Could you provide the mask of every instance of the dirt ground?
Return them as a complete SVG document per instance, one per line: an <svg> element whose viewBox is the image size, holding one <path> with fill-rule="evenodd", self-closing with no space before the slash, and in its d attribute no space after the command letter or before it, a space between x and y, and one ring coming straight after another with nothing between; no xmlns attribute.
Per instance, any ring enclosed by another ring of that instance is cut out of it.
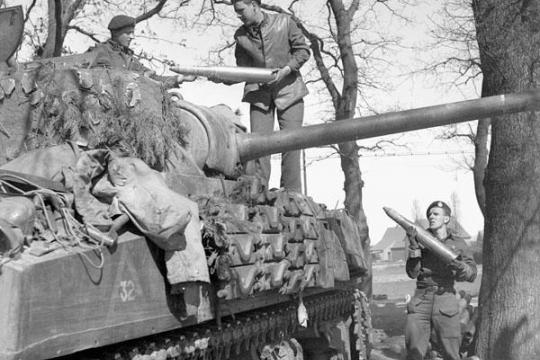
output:
<svg viewBox="0 0 540 360"><path fill-rule="evenodd" d="M372 316L372 323L374 331L373 336L373 348L371 358L373 360L399 360L404 359L405 354L404 331L406 316L406 303L407 295L412 295L415 288L415 281L408 278L405 272L404 263L399 263L373 264L373 291L374 299L371 306ZM480 287L481 267L479 267L479 275L474 283L457 283L456 288L458 291L462 289L473 296L473 303L477 298ZM386 295L386 299L380 299L382 295Z"/></svg>

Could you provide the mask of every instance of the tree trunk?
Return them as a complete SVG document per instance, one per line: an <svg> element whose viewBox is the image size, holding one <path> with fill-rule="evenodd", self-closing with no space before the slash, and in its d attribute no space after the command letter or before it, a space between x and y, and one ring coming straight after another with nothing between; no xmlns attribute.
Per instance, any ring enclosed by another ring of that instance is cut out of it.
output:
<svg viewBox="0 0 540 360"><path fill-rule="evenodd" d="M354 117L357 102L358 84L358 68L353 50L351 35L352 29L351 22L358 9L359 1L355 0L351 1L347 9L342 0L328 0L328 4L334 14L334 18L336 22L337 33L336 40L340 51L343 68L343 84L340 97L330 91L336 112L336 121ZM360 240L367 260L369 261L370 245L369 231L362 203L362 195L363 183L359 164L358 149L356 142L339 143L341 166L345 179L344 184L345 198L344 205L347 210L358 222L360 229ZM370 296L372 287L371 276L371 264L368 264L369 273L362 285L362 289Z"/></svg>
<svg viewBox="0 0 540 360"><path fill-rule="evenodd" d="M370 242L369 231L367 223L367 219L362 204L362 193L363 185L362 176L359 164L358 149L356 142L348 142L339 144L341 166L345 179L344 184L345 198L344 205L348 212L356 219L359 226L360 239L364 253L366 254L367 268L370 269L361 287L369 298L372 294L372 282L370 250Z"/></svg>
<svg viewBox="0 0 540 360"><path fill-rule="evenodd" d="M84 6L88 0L48 0L48 32L46 41L43 47L43 52L41 56L43 58L56 57L61 55L65 38L71 22L77 14Z"/></svg>
<svg viewBox="0 0 540 360"><path fill-rule="evenodd" d="M485 192L484 181L489 155L489 151L487 146L490 126L490 119L480 119L478 122L476 135L474 139L475 154L473 170L473 175L476 199L483 216L485 217Z"/></svg>
<svg viewBox="0 0 540 360"><path fill-rule="evenodd" d="M480 313L477 352L482 359L497 360L539 359L540 355L540 289L537 285L540 281L540 170L540 124L535 113L523 113L492 118L492 140L485 182L486 212L483 275L480 296ZM540 16L537 3L532 1L475 0L473 3L482 68L487 90L493 94L516 92L540 86Z"/></svg>

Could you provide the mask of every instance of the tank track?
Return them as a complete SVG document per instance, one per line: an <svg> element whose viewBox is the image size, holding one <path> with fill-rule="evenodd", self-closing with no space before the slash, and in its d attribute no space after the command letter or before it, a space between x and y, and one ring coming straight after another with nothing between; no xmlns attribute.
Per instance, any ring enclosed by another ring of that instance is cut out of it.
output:
<svg viewBox="0 0 540 360"><path fill-rule="evenodd" d="M372 335L371 308L370 310L369 300L363 292L359 290L355 290L354 295L354 305L353 324L354 328L356 357L360 360L370 359L371 345L373 342Z"/></svg>
<svg viewBox="0 0 540 360"><path fill-rule="evenodd" d="M255 350L260 352L266 344L273 344L290 339L299 328L297 311L298 307L298 301L294 300L273 306L242 313L236 316L230 316L220 319L219 323L214 321L182 329L86 352L73 355L62 359L107 360L164 360L168 359L185 360L203 360L210 359L217 360L233 358L237 355ZM354 289L345 289L316 295L304 298L303 302L307 310L310 325L341 318L345 318L357 314L361 317L364 306L359 303L359 298ZM362 332L362 324L355 331Z"/></svg>

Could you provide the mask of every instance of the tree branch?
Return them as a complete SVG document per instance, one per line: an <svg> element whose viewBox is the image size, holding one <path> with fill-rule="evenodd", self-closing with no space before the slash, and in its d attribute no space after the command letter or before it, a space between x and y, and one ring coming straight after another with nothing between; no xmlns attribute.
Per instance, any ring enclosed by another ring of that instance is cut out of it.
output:
<svg viewBox="0 0 540 360"><path fill-rule="evenodd" d="M27 9L24 19L24 23L25 23L29 20L30 14L33 8L35 7L37 0L32 0L32 1L28 8Z"/></svg>
<svg viewBox="0 0 540 360"><path fill-rule="evenodd" d="M351 22L353 18L355 13L358 11L360 2L359 0L353 0L350 5L348 9L346 11L349 16L349 20L350 18Z"/></svg>
<svg viewBox="0 0 540 360"><path fill-rule="evenodd" d="M155 7L148 11L136 17L136 23L138 23L148 19L157 14L161 11L168 0L159 0ZM185 0L179 5L181 5L187 2Z"/></svg>
<svg viewBox="0 0 540 360"><path fill-rule="evenodd" d="M68 30L74 30L90 38L97 43L101 42L100 41L100 40L95 37L95 34L89 32L83 29L76 25L69 25L68 28Z"/></svg>

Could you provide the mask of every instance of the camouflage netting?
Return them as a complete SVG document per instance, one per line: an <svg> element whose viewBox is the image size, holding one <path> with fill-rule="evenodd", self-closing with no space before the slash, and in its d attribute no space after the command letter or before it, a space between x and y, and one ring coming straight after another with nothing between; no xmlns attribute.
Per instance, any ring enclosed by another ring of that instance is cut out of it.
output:
<svg viewBox="0 0 540 360"><path fill-rule="evenodd" d="M180 112L171 101L169 96L159 83L137 74L116 69L78 69L56 70L50 66L42 66L36 73L36 87L32 109L31 127L26 142L27 150L46 147L72 141L89 149L106 148L127 156L139 158L156 170L163 170L167 160L178 144L183 145L186 131L180 120Z"/></svg>

